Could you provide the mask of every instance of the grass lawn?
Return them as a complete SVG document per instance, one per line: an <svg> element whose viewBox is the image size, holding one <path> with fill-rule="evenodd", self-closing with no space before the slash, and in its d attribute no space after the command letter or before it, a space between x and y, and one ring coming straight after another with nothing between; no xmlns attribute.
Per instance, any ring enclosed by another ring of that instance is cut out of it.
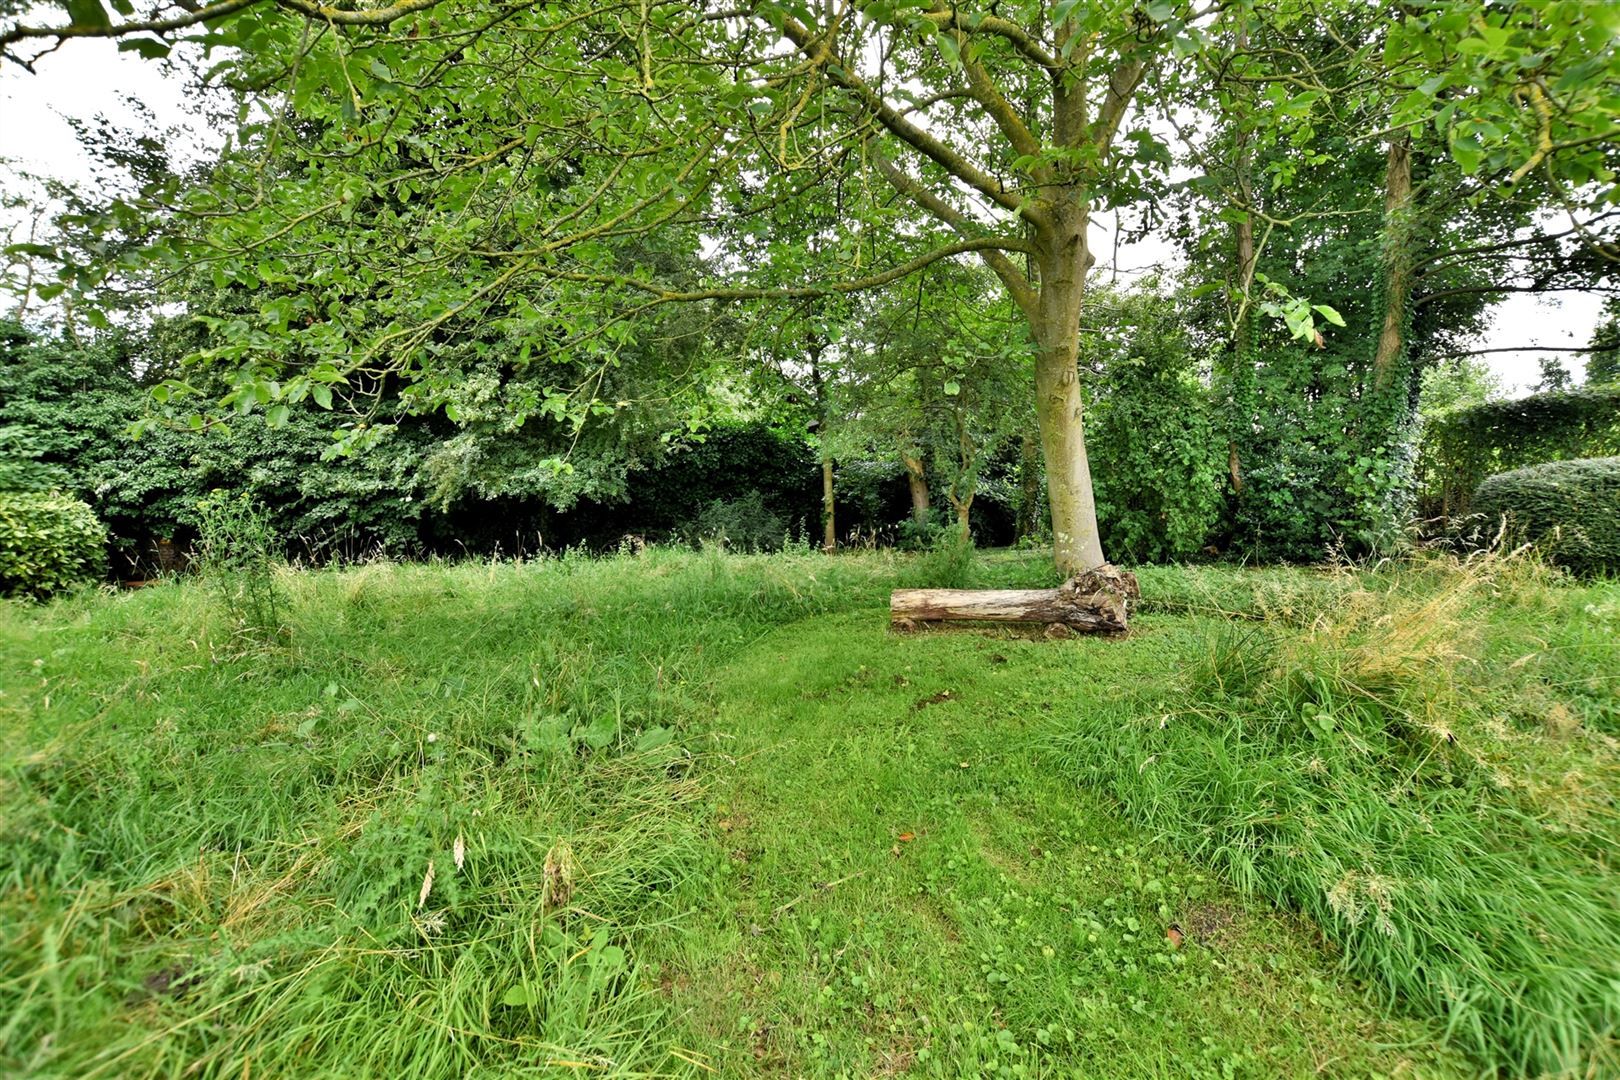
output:
<svg viewBox="0 0 1620 1080"><path fill-rule="evenodd" d="M737 557L652 551L633 559L366 568L281 575L286 633L267 641L237 634L215 591L198 582L0 610L0 1073L33 1076L1334 1076L1615 1075L1620 1014L1620 822L1620 585L1575 586L1513 559L1466 568L1432 562L1370 574L1182 569L1144 571L1145 606L1129 638L1049 642L1001 632L887 633L887 590L963 572L938 560L887 555ZM984 584L1044 584L1041 559L994 554L966 572Z"/></svg>

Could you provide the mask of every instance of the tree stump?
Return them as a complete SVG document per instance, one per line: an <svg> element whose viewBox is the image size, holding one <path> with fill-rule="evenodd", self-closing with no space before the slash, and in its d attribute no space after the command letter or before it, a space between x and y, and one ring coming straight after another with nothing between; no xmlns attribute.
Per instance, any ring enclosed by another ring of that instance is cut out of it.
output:
<svg viewBox="0 0 1620 1080"><path fill-rule="evenodd" d="M923 623L957 621L1013 622L1047 624L1049 637L1063 636L1054 626L1070 632L1121 633L1128 628L1128 603L1141 595L1134 575L1107 564L1075 576L1056 589L992 590L902 589L891 592L891 629L908 632Z"/></svg>

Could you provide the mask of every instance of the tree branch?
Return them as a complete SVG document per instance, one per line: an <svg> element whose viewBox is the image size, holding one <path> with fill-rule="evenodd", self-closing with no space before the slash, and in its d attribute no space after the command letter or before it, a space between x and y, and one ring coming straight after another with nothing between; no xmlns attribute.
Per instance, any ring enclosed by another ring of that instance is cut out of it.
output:
<svg viewBox="0 0 1620 1080"><path fill-rule="evenodd" d="M841 56L831 52L826 74L832 81L850 91L864 108L886 129L902 141L999 206L1029 216L1035 212L1028 199L1015 193L1008 192L998 180L924 129L909 121L851 69ZM782 19L782 33L808 58L817 54L821 36L790 16Z"/></svg>
<svg viewBox="0 0 1620 1080"><path fill-rule="evenodd" d="M969 34L984 33L1003 38L1028 59L1054 75L1060 68L1059 60L1046 49L1040 41L1017 24L994 15L983 16L974 26L963 22L962 13L953 7L949 10L938 7L922 17L943 29L960 30Z"/></svg>
<svg viewBox="0 0 1620 1080"><path fill-rule="evenodd" d="M815 285L776 287L720 287L682 291L670 289L656 283L621 275L588 274L570 271L543 271L544 277L589 284L622 286L651 294L660 302L692 302L710 300L801 299L852 293L878 288L910 275L938 261L960 254L997 250L1023 250L1026 246L1022 241L991 237L964 239L936 249L882 272L861 278Z"/></svg>
<svg viewBox="0 0 1620 1080"><path fill-rule="evenodd" d="M890 184L904 196L965 236L973 226L970 220L961 212L907 174L881 153L875 153L872 158L879 171ZM980 251L981 258L1006 286L1014 301L1027 314L1033 312L1038 299L1035 291L1025 277L1005 254L1005 250L1028 250L1027 245L1019 244L994 249L986 248Z"/></svg>

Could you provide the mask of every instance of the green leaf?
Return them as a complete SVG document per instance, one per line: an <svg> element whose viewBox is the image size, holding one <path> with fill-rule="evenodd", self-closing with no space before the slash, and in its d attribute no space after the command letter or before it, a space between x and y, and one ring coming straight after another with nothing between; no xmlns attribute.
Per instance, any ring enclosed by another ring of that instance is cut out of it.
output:
<svg viewBox="0 0 1620 1080"><path fill-rule="evenodd" d="M1477 172L1484 156L1483 149L1476 138L1470 134L1453 138L1450 148L1453 158L1466 175L1472 175Z"/></svg>
<svg viewBox="0 0 1620 1080"><path fill-rule="evenodd" d="M507 989L500 999L502 1005L513 1007L529 1006L535 1003L536 999L533 993L526 985L518 984Z"/></svg>
<svg viewBox="0 0 1620 1080"><path fill-rule="evenodd" d="M47 258L55 258L57 253L55 248L49 245L29 242L8 245L3 250L4 254L11 255L20 255Z"/></svg>
<svg viewBox="0 0 1620 1080"><path fill-rule="evenodd" d="M1323 304L1313 305L1313 309L1324 317L1326 321L1332 325L1345 328L1346 324L1341 314L1331 306Z"/></svg>
<svg viewBox="0 0 1620 1080"><path fill-rule="evenodd" d="M118 44L118 50L122 52L136 52L144 59L153 60L166 58L171 53L171 46L156 38L141 37L122 40Z"/></svg>
<svg viewBox="0 0 1620 1080"><path fill-rule="evenodd" d="M107 29L111 27L110 17L99 0L65 0L65 6L69 15L72 27L76 29Z"/></svg>
<svg viewBox="0 0 1620 1080"><path fill-rule="evenodd" d="M672 729L664 726L657 726L643 730L636 740L635 749L638 752L650 751L668 744L673 740L674 733Z"/></svg>

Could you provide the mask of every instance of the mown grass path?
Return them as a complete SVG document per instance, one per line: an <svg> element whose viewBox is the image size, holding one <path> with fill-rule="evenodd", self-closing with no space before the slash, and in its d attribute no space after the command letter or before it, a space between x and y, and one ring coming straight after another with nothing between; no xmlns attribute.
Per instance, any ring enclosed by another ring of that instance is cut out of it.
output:
<svg viewBox="0 0 1620 1080"><path fill-rule="evenodd" d="M1258 910L1123 820L1114 806L1078 790L1042 759L1043 743L1064 703L1131 680L1160 679L1201 639L1184 618L1149 617L1129 641L1090 639L1054 643L967 632L891 636L882 610L804 619L767 637L717 677L711 744L714 841L728 848L726 880L712 908L692 923L665 984L694 1045L705 1046L720 1074L735 1076L1161 1076L1452 1075L1458 1067L1434 1051L1434 1030L1381 1016L1336 966L1310 925Z"/></svg>

